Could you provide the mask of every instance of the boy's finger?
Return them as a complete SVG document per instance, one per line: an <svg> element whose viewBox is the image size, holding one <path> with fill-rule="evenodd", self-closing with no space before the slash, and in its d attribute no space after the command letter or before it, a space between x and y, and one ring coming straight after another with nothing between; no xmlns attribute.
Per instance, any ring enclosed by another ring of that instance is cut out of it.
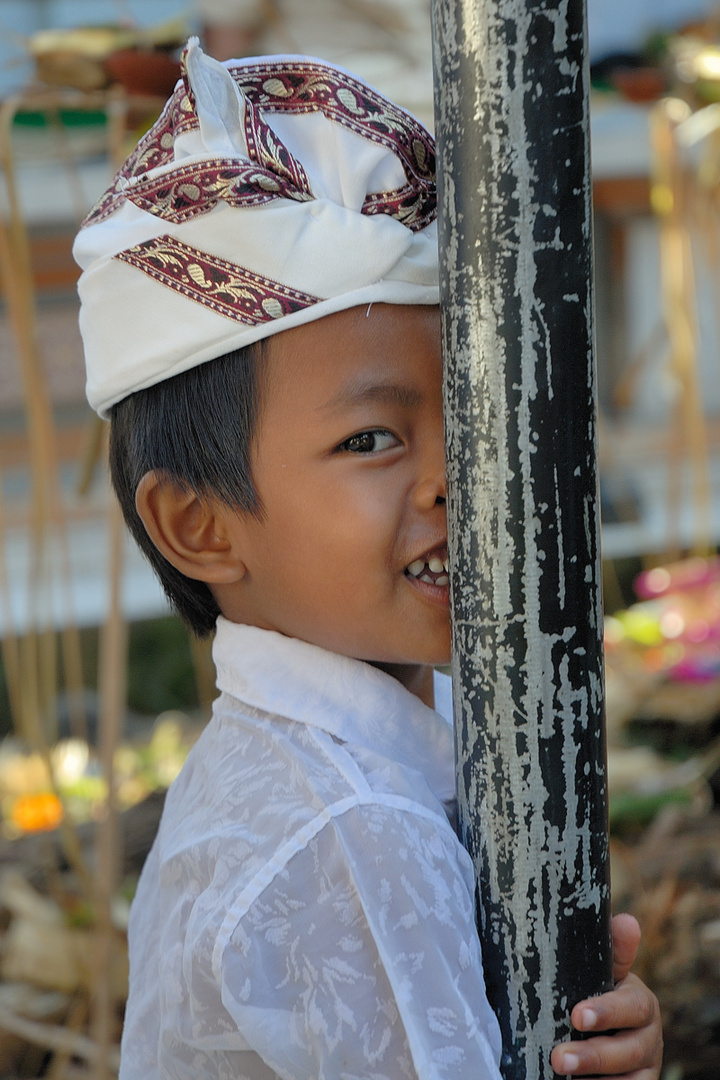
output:
<svg viewBox="0 0 720 1080"><path fill-rule="evenodd" d="M560 1075L587 1076L598 1078L621 1076L626 1080L657 1080L663 1050L654 1045L654 1039L649 1039L646 1032L629 1031L618 1035L597 1037L585 1042L571 1042L555 1047L551 1055L552 1068Z"/></svg>
<svg viewBox="0 0 720 1080"><path fill-rule="evenodd" d="M659 1018L659 1006L656 998L636 976L629 974L615 990L601 996L584 1001L575 1006L571 1014L571 1022L576 1030L586 1033L601 1032L620 1029L641 1029L651 1026Z"/></svg>
<svg viewBox="0 0 720 1080"><path fill-rule="evenodd" d="M613 977L616 983L625 978L634 963L637 953L641 934L640 927L636 919L628 914L621 914L614 917L612 921L613 953Z"/></svg>

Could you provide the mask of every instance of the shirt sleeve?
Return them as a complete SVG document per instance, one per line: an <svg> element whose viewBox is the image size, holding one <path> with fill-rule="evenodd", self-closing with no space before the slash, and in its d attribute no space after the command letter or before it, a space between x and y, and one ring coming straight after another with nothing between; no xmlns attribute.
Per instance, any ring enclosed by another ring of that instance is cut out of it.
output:
<svg viewBox="0 0 720 1080"><path fill-rule="evenodd" d="M359 804L332 819L277 873L240 917L221 954L219 968L223 1003L245 1040L276 1073L287 1080L415 1080L499 1080L499 1026L486 1000L478 938L474 922L472 866L453 833L434 818L394 806Z"/></svg>

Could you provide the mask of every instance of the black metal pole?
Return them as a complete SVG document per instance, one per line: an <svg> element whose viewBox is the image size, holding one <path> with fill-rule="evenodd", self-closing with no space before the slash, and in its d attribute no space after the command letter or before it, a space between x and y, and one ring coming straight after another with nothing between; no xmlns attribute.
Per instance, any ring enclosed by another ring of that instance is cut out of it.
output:
<svg viewBox="0 0 720 1080"><path fill-rule="evenodd" d="M503 1032L503 1072L507 1080L540 1080L553 1075L548 1059L552 1046L570 1034L569 1011L578 1000L611 987L611 961L599 535L596 458L588 81L585 0L434 0L433 10L440 214L441 295L446 373L445 381L459 806L462 838L473 858L478 880L478 910L488 993Z"/></svg>

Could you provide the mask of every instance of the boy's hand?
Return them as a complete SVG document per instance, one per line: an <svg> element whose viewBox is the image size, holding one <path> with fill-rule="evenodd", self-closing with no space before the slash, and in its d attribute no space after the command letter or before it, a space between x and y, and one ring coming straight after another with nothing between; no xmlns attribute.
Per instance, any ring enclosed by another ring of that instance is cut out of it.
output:
<svg viewBox="0 0 720 1080"><path fill-rule="evenodd" d="M584 1033L614 1031L611 1035L600 1034L584 1041L564 1043L554 1048L550 1059L553 1069L561 1075L591 1076L606 1080L611 1077L622 1076L629 1080L659 1080L662 1061L662 1032L658 1002L654 994L634 975L629 973L639 945L640 927L631 915L618 915L612 921L615 989L609 993L578 1003L572 1011L571 1018L574 1028Z"/></svg>

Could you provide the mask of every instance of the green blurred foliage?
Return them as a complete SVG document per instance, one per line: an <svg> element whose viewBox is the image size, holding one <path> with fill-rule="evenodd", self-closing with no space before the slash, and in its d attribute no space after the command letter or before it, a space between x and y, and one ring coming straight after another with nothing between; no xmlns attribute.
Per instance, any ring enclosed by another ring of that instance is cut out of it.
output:
<svg viewBox="0 0 720 1080"><path fill-rule="evenodd" d="M170 616L132 623L129 629L127 705L132 712L153 716L170 709L192 711L198 707L198 696L190 646L189 632L177 618ZM99 634L97 628L82 629L81 640L84 682L86 687L96 689L97 683ZM0 659L0 738L12 732L11 714L4 669Z"/></svg>

